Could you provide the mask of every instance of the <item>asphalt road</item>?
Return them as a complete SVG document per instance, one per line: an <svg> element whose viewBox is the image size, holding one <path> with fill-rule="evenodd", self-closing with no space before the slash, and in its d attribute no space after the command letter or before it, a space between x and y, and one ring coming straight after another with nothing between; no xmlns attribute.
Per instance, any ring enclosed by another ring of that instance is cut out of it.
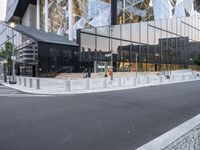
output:
<svg viewBox="0 0 200 150"><path fill-rule="evenodd" d="M0 150L132 150L146 143L178 125L200 113L200 81L191 82L153 87L118 91L111 92L64 96L43 96L20 93L8 94L11 89L0 86ZM8 93L5 94L3 90Z"/></svg>

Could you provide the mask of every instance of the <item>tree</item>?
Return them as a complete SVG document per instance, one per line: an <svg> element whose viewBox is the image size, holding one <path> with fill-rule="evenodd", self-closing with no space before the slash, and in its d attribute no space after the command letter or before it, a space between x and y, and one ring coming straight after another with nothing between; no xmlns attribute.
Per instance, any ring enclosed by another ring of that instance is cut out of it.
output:
<svg viewBox="0 0 200 150"><path fill-rule="evenodd" d="M200 53L194 58L193 62L195 65L200 66Z"/></svg>
<svg viewBox="0 0 200 150"><path fill-rule="evenodd" d="M7 67L8 73L10 76L11 74L12 70L11 72L12 66L11 68L12 62L11 57L13 54L13 50L15 54L17 50L16 49L10 41L6 41L5 44L5 48L2 48L0 51L0 58L2 58L7 61L7 64L5 64L6 69Z"/></svg>

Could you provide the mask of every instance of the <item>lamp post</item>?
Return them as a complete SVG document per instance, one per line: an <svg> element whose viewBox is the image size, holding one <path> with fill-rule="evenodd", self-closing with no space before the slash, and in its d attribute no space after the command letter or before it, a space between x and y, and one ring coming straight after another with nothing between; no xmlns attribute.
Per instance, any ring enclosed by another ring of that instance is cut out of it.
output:
<svg viewBox="0 0 200 150"><path fill-rule="evenodd" d="M192 65L193 59L191 57L190 60L191 65Z"/></svg>
<svg viewBox="0 0 200 150"><path fill-rule="evenodd" d="M190 62L191 68L192 69L193 62L193 58L190 58Z"/></svg>
<svg viewBox="0 0 200 150"><path fill-rule="evenodd" d="M158 66L158 59L160 55L157 53L155 55L156 60L154 60L156 64L156 66L157 68L155 68L155 71L159 72L159 68L158 68L159 66ZM160 65L162 65L160 64ZM156 70L157 69L157 70Z"/></svg>
<svg viewBox="0 0 200 150"><path fill-rule="evenodd" d="M16 25L13 21L12 23L11 21L10 26L12 29L12 43L13 47L12 58L11 56L12 60L13 63L12 64L12 82L14 85L15 81L15 57L14 44L14 31L13 27L14 29Z"/></svg>
<svg viewBox="0 0 200 150"><path fill-rule="evenodd" d="M136 75L136 79L138 75L138 52L136 52L135 55L136 66L135 67Z"/></svg>
<svg viewBox="0 0 200 150"><path fill-rule="evenodd" d="M113 81L113 42L112 38L113 32L113 26L111 26L110 29L110 33L111 37L110 35L111 39L111 81Z"/></svg>

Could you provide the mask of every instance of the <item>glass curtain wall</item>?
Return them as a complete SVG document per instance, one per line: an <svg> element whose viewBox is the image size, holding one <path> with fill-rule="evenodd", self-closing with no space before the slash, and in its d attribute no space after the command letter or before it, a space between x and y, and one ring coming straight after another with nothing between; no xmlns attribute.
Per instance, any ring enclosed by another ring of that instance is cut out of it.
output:
<svg viewBox="0 0 200 150"><path fill-rule="evenodd" d="M187 68L191 65L191 61L196 55L200 50L200 39L199 35L200 29L199 30L200 19L196 15L191 17L180 18L172 19L162 20L128 24L101 27L97 28L93 28L83 29L80 31L81 37L80 45L81 49L81 61L86 62L90 62L97 61L97 65L98 71L103 71L108 68L111 63L111 55L113 55L113 66L115 71L121 71L128 72L135 71L137 63L138 71L168 71L176 69L182 69Z"/></svg>

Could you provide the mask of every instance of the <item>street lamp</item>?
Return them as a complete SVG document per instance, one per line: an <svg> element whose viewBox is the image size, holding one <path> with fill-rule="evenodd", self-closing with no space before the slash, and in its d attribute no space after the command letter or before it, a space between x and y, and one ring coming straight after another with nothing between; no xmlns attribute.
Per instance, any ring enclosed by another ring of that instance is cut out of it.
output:
<svg viewBox="0 0 200 150"><path fill-rule="evenodd" d="M135 67L136 73L136 77L137 79L138 69L138 52L136 52L135 55L136 66Z"/></svg>
<svg viewBox="0 0 200 150"><path fill-rule="evenodd" d="M14 85L15 81L15 58L16 60L15 56L14 45L14 29L13 28L17 27L15 26L17 25L13 22L12 22L8 25L12 28L12 40L13 50L11 60L12 58L13 63L11 64L13 64L12 69L12 75L13 79L12 82ZM11 83L11 82L10 81L10 83Z"/></svg>
<svg viewBox="0 0 200 150"><path fill-rule="evenodd" d="M193 59L194 58L190 58L190 63L192 69Z"/></svg>
<svg viewBox="0 0 200 150"><path fill-rule="evenodd" d="M112 38L113 32L113 26L110 26L110 30L111 44L111 82L113 79L113 42Z"/></svg>
<svg viewBox="0 0 200 150"><path fill-rule="evenodd" d="M154 60L155 64L155 68L156 66L155 71L159 71L159 67L158 69L159 65L158 67L159 63L158 65L158 59L160 55L157 53L155 55L156 60ZM160 63L160 65L161 65L161 64Z"/></svg>
<svg viewBox="0 0 200 150"><path fill-rule="evenodd" d="M13 22L12 22L8 25L12 28L15 28L16 26L17 25Z"/></svg>

